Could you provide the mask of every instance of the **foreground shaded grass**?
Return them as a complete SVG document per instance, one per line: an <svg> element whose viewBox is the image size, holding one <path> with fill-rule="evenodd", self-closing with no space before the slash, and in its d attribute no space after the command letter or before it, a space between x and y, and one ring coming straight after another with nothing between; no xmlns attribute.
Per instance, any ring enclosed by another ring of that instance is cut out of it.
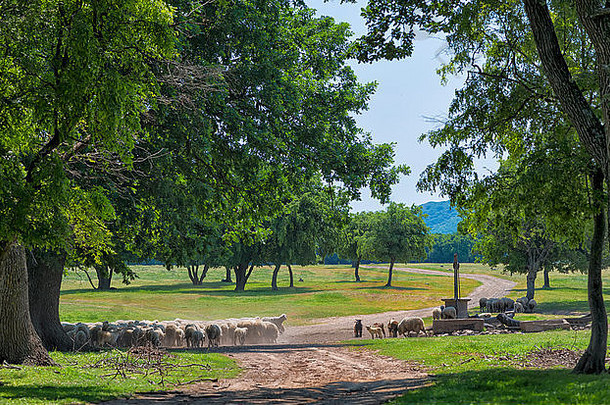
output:
<svg viewBox="0 0 610 405"><path fill-rule="evenodd" d="M430 387L413 390L390 403L395 404L532 404L584 404L604 404L608 403L610 377L606 374L598 376L582 375L573 375L567 370L532 370L495 369L489 370L446 374L437 376Z"/></svg>
<svg viewBox="0 0 610 405"><path fill-rule="evenodd" d="M113 359L117 356L124 356L123 352L115 351L111 352L87 353L51 353L52 358L60 365L55 367L32 367L24 366L17 369L0 368L0 403L57 404L67 404L96 402L129 396L137 392L145 392L174 389L190 381L206 378L232 378L240 371L234 361L219 354L195 352L180 353L164 360L168 364L183 366L165 370L163 378L152 369L147 375L142 367L139 372L126 373L126 376L117 375L115 367L91 367ZM185 365L197 365L189 367Z"/></svg>
<svg viewBox="0 0 610 405"><path fill-rule="evenodd" d="M608 403L610 376L604 374L599 376L573 375L570 369L524 369L520 361L515 361L515 355L527 360L529 352L548 347L566 347L576 350L586 348L590 337L589 332L561 331L549 331L544 333L422 338L375 340L357 344L370 349L379 350L381 354L417 363L424 370L431 374L431 385L410 391L393 402L397 404L591 404Z"/></svg>
<svg viewBox="0 0 610 405"><path fill-rule="evenodd" d="M83 273L69 272L63 284L60 305L61 320L72 322L79 321L88 322L123 319L155 319L164 320L177 318L206 320L252 316L271 316L287 313L290 324L303 324L317 318L376 313L397 310L415 309L436 306L452 289L452 278L443 276L428 276L394 271L393 288L383 288L387 278L387 269L361 269L362 283L353 282L353 269L348 266L332 266L294 267L295 288L281 287L279 291L271 291L270 284L272 269L268 267L256 268L243 293L235 293L233 284L217 281L225 277L224 269L211 269L202 286L193 286L183 269L168 271L160 266L135 266L139 278L126 287L117 280L113 281L114 291L93 291ZM466 279L461 288L466 294L480 284ZM279 285L285 287L288 283L287 270L281 269Z"/></svg>

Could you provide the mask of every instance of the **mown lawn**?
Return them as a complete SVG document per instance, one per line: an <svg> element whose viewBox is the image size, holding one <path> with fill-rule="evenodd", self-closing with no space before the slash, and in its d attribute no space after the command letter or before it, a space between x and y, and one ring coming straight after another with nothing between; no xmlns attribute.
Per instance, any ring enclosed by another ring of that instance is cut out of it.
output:
<svg viewBox="0 0 610 405"><path fill-rule="evenodd" d="M295 288L288 288L288 271L282 267L279 279L280 291L271 291L270 284L272 268L264 267L255 269L244 293L234 293L232 284L219 282L225 275L224 269L211 269L202 286L192 286L184 269L167 270L161 266L135 266L139 278L126 287L118 280L113 280L114 290L101 292L93 290L83 273L69 271L63 284L60 305L61 320L72 322L80 321L87 322L123 319L169 320L174 318L208 320L234 317L288 315L288 323L294 325L307 323L317 318L422 308L435 306L452 291L452 277L428 276L394 271L393 288L383 288L387 278L387 269L361 269L362 283L353 282L353 269L349 266L333 266L293 267L295 278ZM471 280L463 280L462 290L467 294L480 284Z"/></svg>
<svg viewBox="0 0 610 405"><path fill-rule="evenodd" d="M136 392L145 392L176 389L192 381L213 378L230 378L236 376L240 371L233 359L217 354L173 351L168 355L158 359L152 358L145 354L140 357L129 356L123 351L114 350L94 353L51 353L52 358L59 364L54 367L32 367L22 366L9 368L0 367L0 403L15 404L68 404L98 402L131 395Z"/></svg>
<svg viewBox="0 0 610 405"><path fill-rule="evenodd" d="M422 338L376 340L356 344L367 349L379 350L381 354L414 362L431 374L431 385L412 390L391 403L398 404L596 404L608 403L610 376L606 374L596 376L571 374L569 367L536 367L528 365L534 354L549 348L567 348L571 350L581 350L587 347L590 332L578 331L549 331L544 333Z"/></svg>

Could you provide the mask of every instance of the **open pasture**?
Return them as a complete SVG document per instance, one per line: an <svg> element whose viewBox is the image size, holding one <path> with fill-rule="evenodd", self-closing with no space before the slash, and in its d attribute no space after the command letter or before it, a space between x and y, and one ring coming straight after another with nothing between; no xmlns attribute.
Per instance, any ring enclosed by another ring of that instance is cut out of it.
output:
<svg viewBox="0 0 610 405"><path fill-rule="evenodd" d="M114 291L94 291L83 273L68 272L63 283L60 304L61 321L74 322L93 322L107 320L128 319L171 320L176 318L204 320L260 316L274 316L284 313L288 314L288 324L296 325L308 323L315 319L336 316L344 316L423 308L435 306L452 291L452 277L430 276L394 271L393 288L383 288L387 278L387 269L361 269L362 283L353 282L353 270L349 265L337 266L294 266L295 288L288 288L288 271L283 267L278 278L279 291L272 291L270 285L272 271L270 267L255 268L244 293L233 292L234 284L219 281L226 275L224 269L211 269L202 285L196 287L190 283L184 269L167 270L161 266L134 266L139 278L129 285L123 285L117 276L113 281ZM462 280L462 291L467 294L479 285L475 280Z"/></svg>

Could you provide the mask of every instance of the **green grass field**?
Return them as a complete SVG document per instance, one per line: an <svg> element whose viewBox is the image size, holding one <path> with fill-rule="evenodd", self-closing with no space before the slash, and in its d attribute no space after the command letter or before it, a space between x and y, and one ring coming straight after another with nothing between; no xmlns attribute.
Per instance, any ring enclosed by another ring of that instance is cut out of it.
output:
<svg viewBox="0 0 610 405"><path fill-rule="evenodd" d="M452 291L452 278L442 276L428 276L394 271L393 288L383 288L387 278L387 266L381 269L361 269L361 283L355 283L351 266L331 266L293 267L295 278L295 288L288 288L288 271L282 268L278 282L280 287L279 291L271 291L270 284L272 268L264 267L255 269L244 293L235 293L232 284L219 282L225 275L224 269L211 269L202 286L192 286L184 269L167 270L161 266L139 266L135 268L140 277L127 287L118 280L112 282L115 290L101 292L93 290L83 273L68 272L63 285L60 306L62 320L72 322L80 321L87 322L123 319L148 319L171 320L175 318L209 320L236 317L288 315L288 323L293 325L304 324L319 318L422 308L435 306ZM475 280L463 280L462 291L468 293L479 285Z"/></svg>
<svg viewBox="0 0 610 405"><path fill-rule="evenodd" d="M220 319L229 317L262 316L287 313L291 325L307 324L317 318L362 314L437 306L452 292L452 277L428 276L394 271L394 288L383 288L387 277L387 267L361 269L362 283L353 283L353 269L348 266L294 267L296 289L289 289L287 271L282 268L279 281L280 291L270 290L271 268L256 269L244 293L235 293L232 285L219 282L224 276L224 270L212 269L202 286L192 286L183 268L168 271L160 266L143 266L135 268L140 277L128 286L113 280L114 291L94 292L83 273L67 272L62 290L60 309L62 321L95 321L125 319ZM608 395L608 376L574 376L566 369L532 369L523 366L513 358L525 358L540 347L568 347L572 349L585 349L589 338L588 332L561 332L488 336L419 338L351 342L355 350L372 349L386 355L414 362L433 375L430 386L408 392L395 403L424 404L450 403L461 404L481 403L492 404L584 404L605 403ZM232 377L240 371L235 363L223 355L175 351L168 361L183 364L207 364L205 368L175 368L162 379L152 371L149 375L137 373L117 376L108 359L124 355L114 351L88 354L51 354L61 367L42 368L22 367L18 369L0 368L0 403L76 403L93 402L130 395L137 392L177 388L179 384L202 378ZM551 318L566 313L587 313L586 275L551 273L551 289L536 289L539 313L532 315L520 315L521 319ZM515 280L518 286L509 296L515 298L525 295L525 276L503 274L479 264L461 264L461 273L482 273ZM451 272L451 264L410 264L410 266ZM466 295L477 286L478 282L462 279L462 290ZM604 285L610 285L610 271L604 273ZM96 364L106 367L91 367Z"/></svg>

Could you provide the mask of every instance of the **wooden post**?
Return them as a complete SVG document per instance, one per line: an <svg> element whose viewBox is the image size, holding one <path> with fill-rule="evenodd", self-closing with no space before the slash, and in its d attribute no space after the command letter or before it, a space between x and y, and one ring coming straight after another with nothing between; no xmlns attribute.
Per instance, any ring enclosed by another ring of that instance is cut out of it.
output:
<svg viewBox="0 0 610 405"><path fill-rule="evenodd" d="M454 255L453 270L454 268L454 298L456 302L459 298L460 294L459 277L459 267L458 256L456 252Z"/></svg>

